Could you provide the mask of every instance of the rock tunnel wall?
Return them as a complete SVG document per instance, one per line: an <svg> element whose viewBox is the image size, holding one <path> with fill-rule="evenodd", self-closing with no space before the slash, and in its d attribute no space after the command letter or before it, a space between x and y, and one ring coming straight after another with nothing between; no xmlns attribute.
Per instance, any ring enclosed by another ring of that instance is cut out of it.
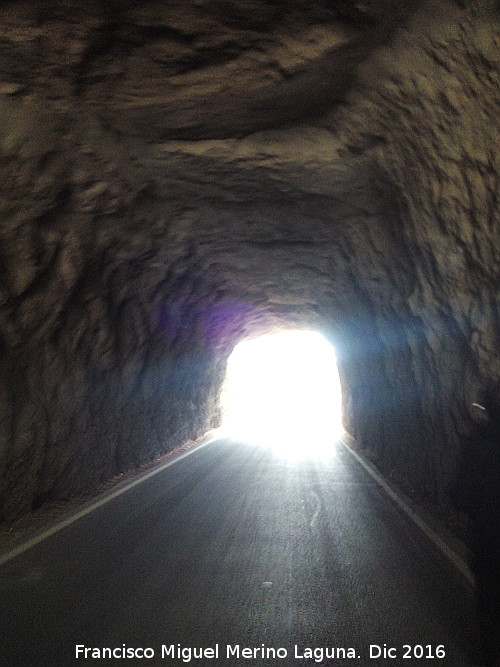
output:
<svg viewBox="0 0 500 667"><path fill-rule="evenodd" d="M223 2L29 3L6 2L0 6L0 499L3 518L12 518L51 499L67 497L149 460L217 424L219 392L227 356L238 339L280 326L309 326L326 332L336 347L344 393L345 425L384 470L420 496L442 504L471 418L467 407L480 380L499 374L498 103L499 10L493 2L430 3L356 2L280 2Z"/></svg>

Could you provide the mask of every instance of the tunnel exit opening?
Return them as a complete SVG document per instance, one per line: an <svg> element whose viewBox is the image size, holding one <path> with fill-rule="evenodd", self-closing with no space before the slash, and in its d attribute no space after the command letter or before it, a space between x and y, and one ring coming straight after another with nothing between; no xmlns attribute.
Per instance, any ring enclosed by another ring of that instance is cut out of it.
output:
<svg viewBox="0 0 500 667"><path fill-rule="evenodd" d="M240 342L234 349L228 360L226 378L221 399L223 433L233 438L270 447L276 454L289 458L299 458L329 454L343 431L341 416L341 389L334 348L319 332L300 330L287 330Z"/></svg>

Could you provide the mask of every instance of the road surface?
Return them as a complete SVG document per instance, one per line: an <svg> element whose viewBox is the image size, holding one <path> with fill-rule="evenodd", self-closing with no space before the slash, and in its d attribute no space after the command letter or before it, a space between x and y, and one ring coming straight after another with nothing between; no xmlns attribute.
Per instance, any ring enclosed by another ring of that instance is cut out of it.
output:
<svg viewBox="0 0 500 667"><path fill-rule="evenodd" d="M220 439L205 446L104 505L0 567L0 666L53 667L84 664L107 665L285 665L443 665L458 667L472 664L476 642L472 591L461 575L393 503L351 455L338 443L328 459L287 461L262 448Z"/></svg>

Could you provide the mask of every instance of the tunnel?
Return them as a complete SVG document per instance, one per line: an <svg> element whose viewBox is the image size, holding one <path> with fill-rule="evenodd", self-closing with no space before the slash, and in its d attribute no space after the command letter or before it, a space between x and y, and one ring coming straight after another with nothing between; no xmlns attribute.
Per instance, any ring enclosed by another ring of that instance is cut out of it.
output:
<svg viewBox="0 0 500 667"><path fill-rule="evenodd" d="M240 340L285 328L309 328L324 333L335 346L342 385L344 426L350 435L375 454L378 466L405 488L438 507L448 506L447 489L472 421L469 405L481 381L498 375L498 104L497 71L498 10L493 2L291 2L288 10L270 0L175 4L167 10L159 2L89 2L84 6L68 2L5 2L0 9L2 47L0 95L2 180L0 272L1 516L8 521L52 500L71 497L159 456L220 424L220 392L228 356Z"/></svg>
<svg viewBox="0 0 500 667"><path fill-rule="evenodd" d="M222 387L220 404L221 418L221 434L258 445L272 448L277 455L293 459L303 456L319 456L323 450L327 455L333 444L343 433L341 414L342 397L334 348L326 339L315 331L300 329L277 332L242 341L236 345L227 362L225 379Z"/></svg>
<svg viewBox="0 0 500 667"><path fill-rule="evenodd" d="M498 482L487 459L476 461L469 440L477 430L480 388L500 376L499 259L499 7L495 0L185 0L3 1L0 6L0 528L4 531L44 509L82 501L179 451L193 448L192 461L202 460L196 442L224 426L225 396L233 352L246 343L282 333L309 331L334 349L336 364L327 374L340 387L341 403L323 388L314 400L327 420L338 414L337 431L370 473L440 520L458 537L467 532L467 520L452 491L469 455L491 487ZM346 514L361 485L359 472L327 516L322 493L336 494L337 486L320 483L324 474L340 475L346 453L336 452L337 468L300 462L303 478L280 459L258 469L272 481L251 487L249 470L235 462L236 448L223 441L216 468L201 466L185 481L181 469L164 462L176 502L188 504L185 493L207 474L215 477L202 503L209 526L218 524L217 480L234 470L224 483L243 517L250 513L238 494L247 481L254 499L274 503L284 537L275 541L251 519L247 535L237 523L226 529L254 555L257 541L293 570L295 560L283 555L302 511L308 534L323 529L316 550L299 552L310 572L353 521ZM160 525L163 515L134 488L138 505L127 504L109 535L142 508L152 525ZM307 401L288 394L272 439L288 429ZM351 591L349 568L359 555L345 561L320 561L326 573ZM240 606L280 590L274 575L263 568L257 588ZM184 582L181 555L187 552L172 530L171 570ZM29 562L22 582L43 580L43 566ZM311 441L304 426L294 446L299 459ZM165 575L150 576L150 598L157 600ZM361 527L351 539L354 553L379 554L359 545ZM311 609L326 589L301 592ZM288 505L271 486L297 491ZM127 564L132 550L108 541ZM249 462L268 456L240 446ZM206 549L216 564L232 553ZM360 514L371 518L372 504L359 499ZM378 518L364 532L386 534ZM142 527L130 543L141 554ZM250 574L230 594L238 601ZM356 616L355 602L347 602L343 612ZM82 554L87 554L93 540L82 537ZM4 587L18 580L15 569ZM284 474L271 479L273 465ZM290 453L290 436L280 450ZM102 629L115 617L103 615ZM381 558L381 571L394 564ZM132 638L118 635L119 646ZM284 519L288 506L297 512Z"/></svg>

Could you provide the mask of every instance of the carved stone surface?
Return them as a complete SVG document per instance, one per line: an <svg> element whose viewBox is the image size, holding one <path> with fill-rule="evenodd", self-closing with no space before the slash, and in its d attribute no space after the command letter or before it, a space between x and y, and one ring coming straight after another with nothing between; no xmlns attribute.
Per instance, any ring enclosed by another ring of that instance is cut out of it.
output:
<svg viewBox="0 0 500 667"><path fill-rule="evenodd" d="M499 13L494 1L447 2L222 0L98 2L48 1L0 4L0 502L4 519L16 516L52 498L67 497L163 453L217 423L219 392L227 355L240 338L279 326L310 326L328 333L336 347L344 392L346 426L362 445L371 448L380 467L420 497L443 503L470 417L467 406L479 381L499 374Z"/></svg>

